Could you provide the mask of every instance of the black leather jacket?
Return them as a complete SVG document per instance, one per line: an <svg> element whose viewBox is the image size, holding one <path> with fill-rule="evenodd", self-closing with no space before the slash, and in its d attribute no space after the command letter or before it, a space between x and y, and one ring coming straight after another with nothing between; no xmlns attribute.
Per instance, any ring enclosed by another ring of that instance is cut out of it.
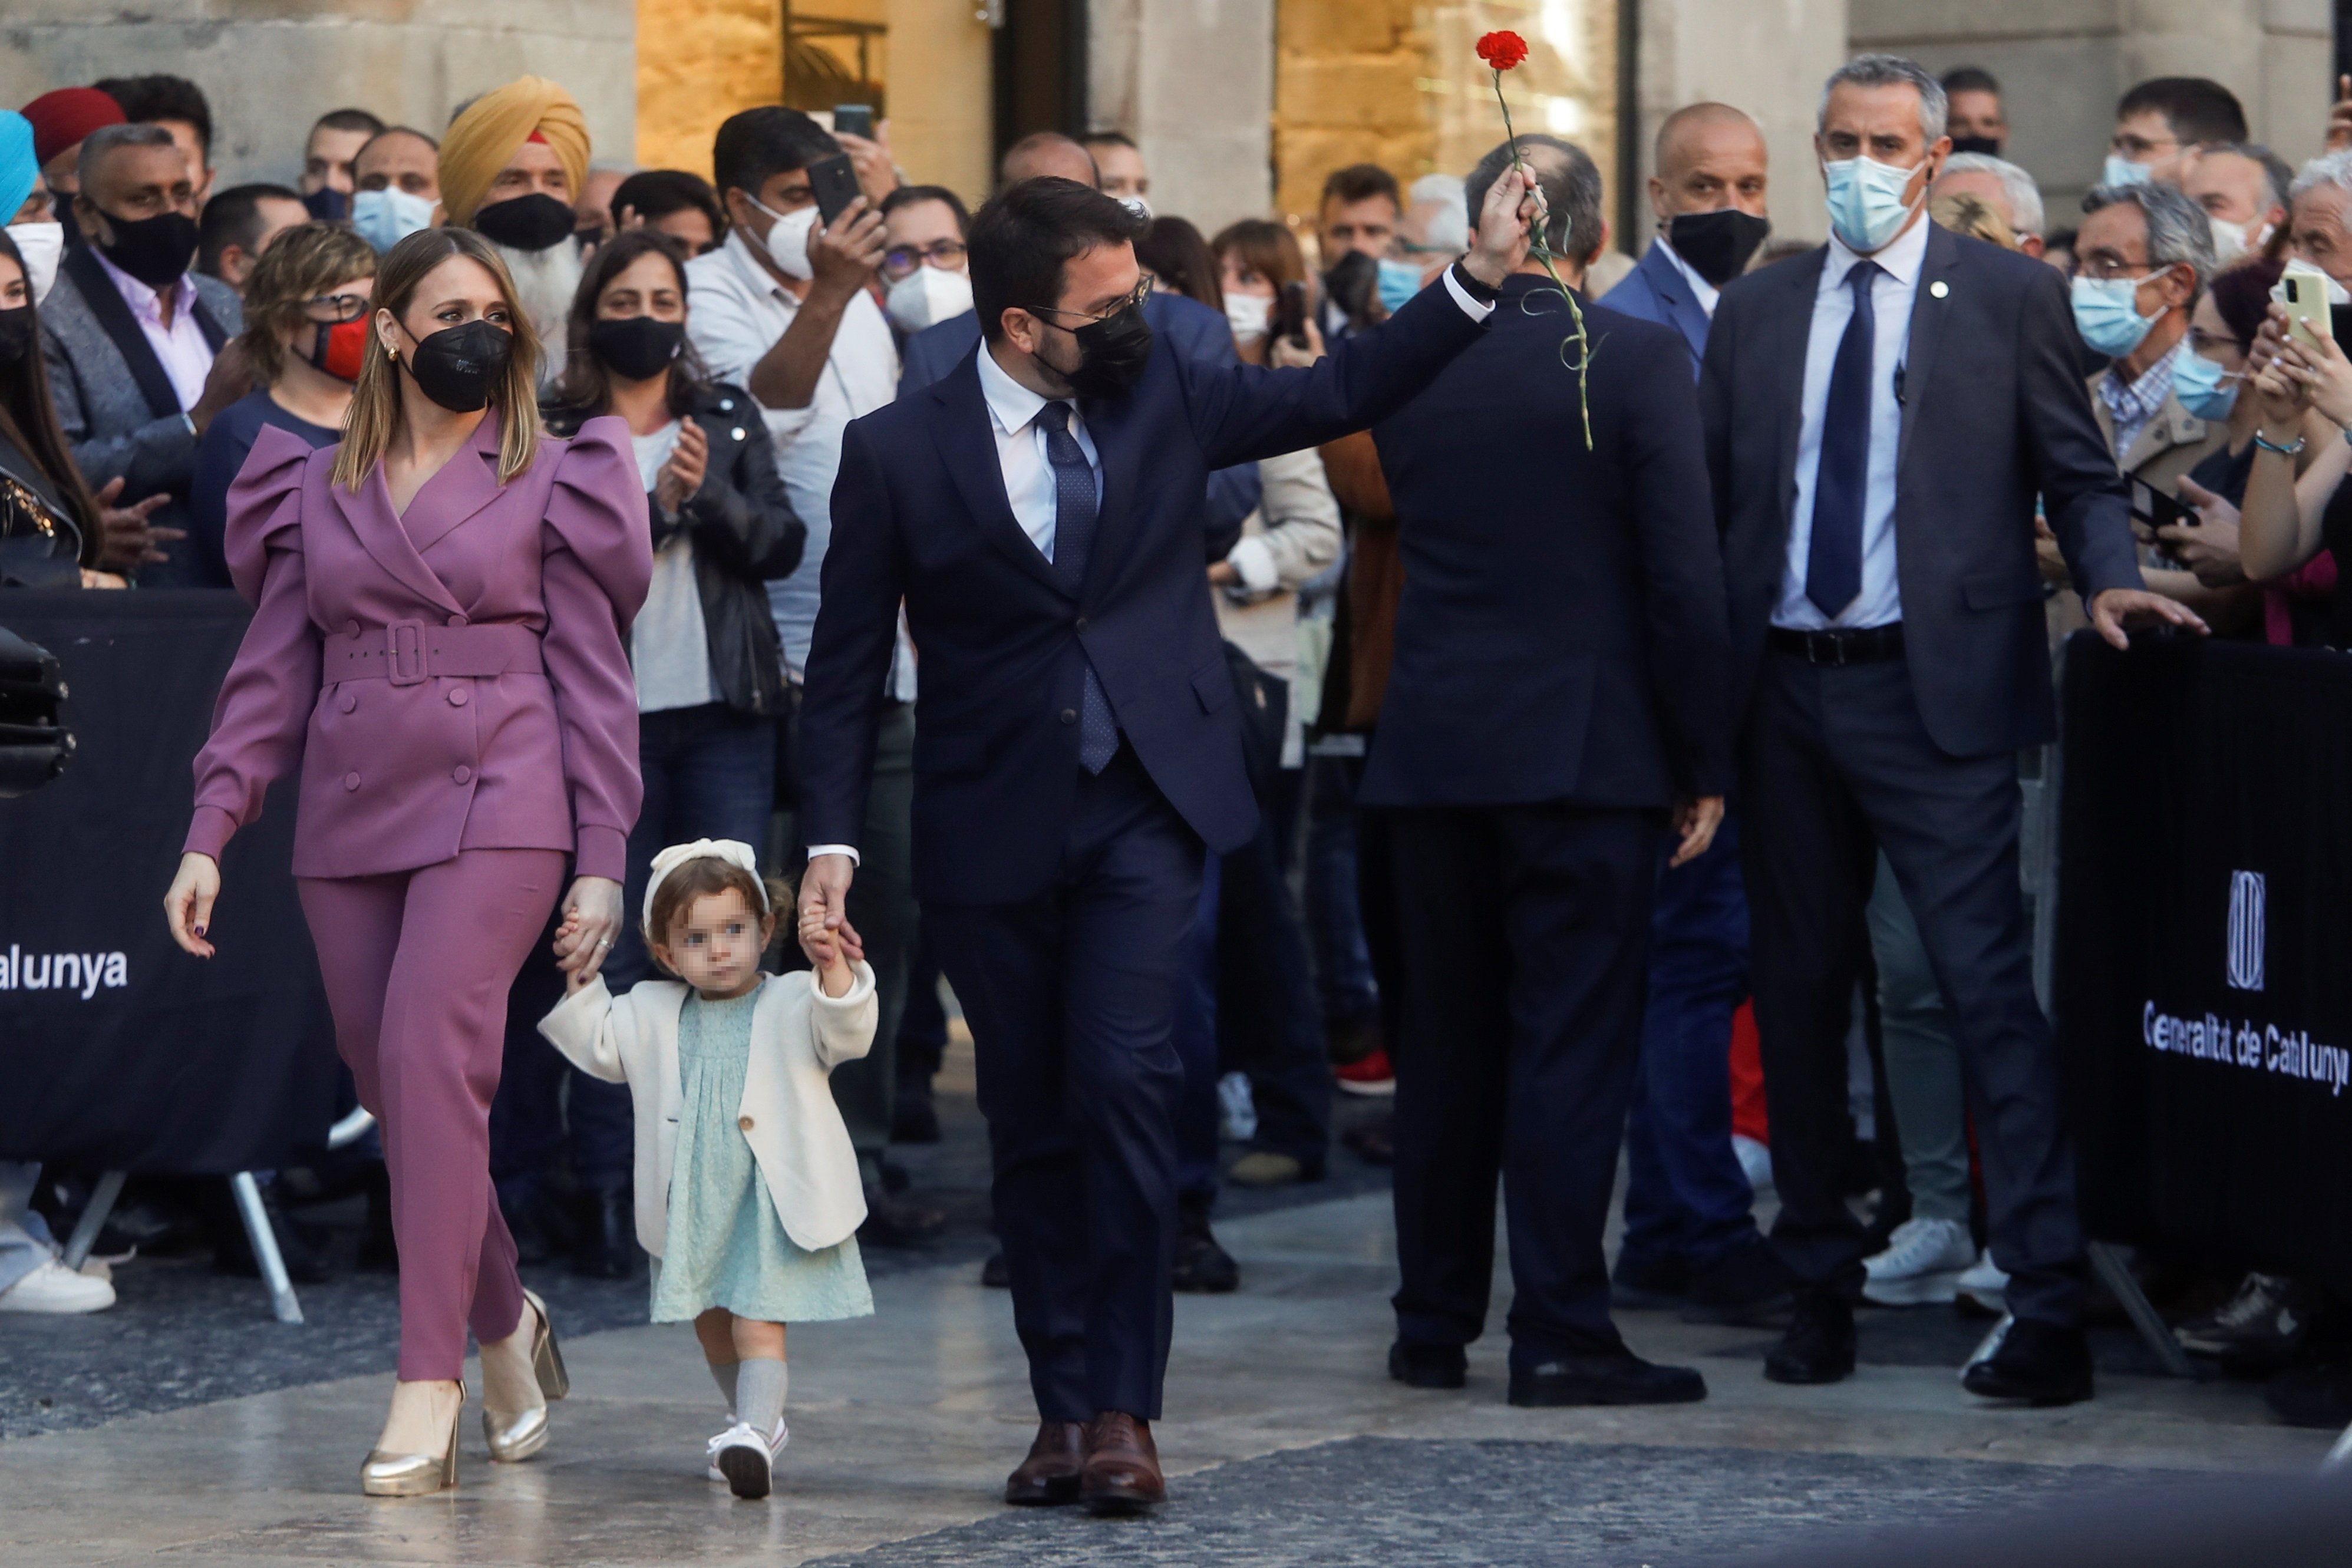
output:
<svg viewBox="0 0 2352 1568"><path fill-rule="evenodd" d="M719 382L702 392L691 415L709 439L705 482L675 517L665 517L648 495L653 547L658 550L682 528L689 530L713 680L725 706L746 714L775 716L782 711L783 687L780 644L763 583L791 575L802 559L807 529L792 507L777 470L772 445L757 404L743 388ZM551 405L542 411L551 432L568 437L595 411Z"/></svg>

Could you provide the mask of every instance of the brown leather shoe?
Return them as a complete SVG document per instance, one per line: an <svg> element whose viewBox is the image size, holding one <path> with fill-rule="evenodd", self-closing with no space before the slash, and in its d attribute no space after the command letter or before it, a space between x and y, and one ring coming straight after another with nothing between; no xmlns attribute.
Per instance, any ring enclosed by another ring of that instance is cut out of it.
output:
<svg viewBox="0 0 2352 1568"><path fill-rule="evenodd" d="M1025 1459L1008 1478L1004 1496L1007 1504L1029 1506L1066 1505L1078 1500L1081 1471L1086 1457L1087 1426L1079 1422L1041 1421L1038 1433Z"/></svg>
<svg viewBox="0 0 2352 1568"><path fill-rule="evenodd" d="M1104 1515L1139 1513L1166 1500L1165 1483L1148 1422L1120 1412L1106 1411L1087 1429L1087 1448L1079 1484L1079 1495L1090 1514Z"/></svg>

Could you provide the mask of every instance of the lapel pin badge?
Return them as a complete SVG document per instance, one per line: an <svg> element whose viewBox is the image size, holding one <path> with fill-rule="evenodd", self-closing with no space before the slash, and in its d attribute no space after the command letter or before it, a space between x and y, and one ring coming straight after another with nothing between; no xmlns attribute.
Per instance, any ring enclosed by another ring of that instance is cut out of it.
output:
<svg viewBox="0 0 2352 1568"><path fill-rule="evenodd" d="M1929 292L1932 298L1938 299L1946 298L1949 292L1948 285L1943 280L1938 279L1932 282L1929 287Z"/></svg>

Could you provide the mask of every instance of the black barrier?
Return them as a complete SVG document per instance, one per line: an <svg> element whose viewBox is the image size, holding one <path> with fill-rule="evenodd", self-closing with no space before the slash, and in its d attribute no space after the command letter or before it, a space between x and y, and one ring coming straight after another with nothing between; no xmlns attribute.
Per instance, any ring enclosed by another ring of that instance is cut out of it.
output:
<svg viewBox="0 0 2352 1568"><path fill-rule="evenodd" d="M64 775L31 795L0 803L0 1156L136 1171L212 1173L276 1166L290 1146L319 1142L332 1113L336 1078L331 1033L314 956L289 872L295 796L290 779L272 790L263 819L231 842L211 935L219 955L208 963L181 952L170 939L161 908L190 815L192 758L205 738L216 690L235 653L250 612L227 591L0 591L0 622L58 657L69 690L65 716L79 743Z"/></svg>
<svg viewBox="0 0 2352 1568"><path fill-rule="evenodd" d="M2171 1247L2214 1264L2314 1277L2352 1292L2352 657L2174 637L2143 638L2125 655L2084 632L2069 645L2063 688L2065 718L2055 1007L2086 1230L2104 1239Z"/></svg>

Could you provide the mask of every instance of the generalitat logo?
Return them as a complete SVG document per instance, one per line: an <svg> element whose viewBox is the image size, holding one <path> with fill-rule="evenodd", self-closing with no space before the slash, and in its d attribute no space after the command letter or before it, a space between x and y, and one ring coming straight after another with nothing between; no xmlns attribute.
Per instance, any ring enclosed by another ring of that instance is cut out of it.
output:
<svg viewBox="0 0 2352 1568"><path fill-rule="evenodd" d="M120 988L127 986L127 957L122 952L36 954L23 953L16 944L10 944L5 954L0 954L0 991L48 989L77 992L82 1000L89 1000L100 987Z"/></svg>
<svg viewBox="0 0 2352 1568"><path fill-rule="evenodd" d="M2266 883L2263 873L2235 870L2231 874L2227 954L2228 984L2233 988L2252 991L2263 990L2266 928Z"/></svg>

